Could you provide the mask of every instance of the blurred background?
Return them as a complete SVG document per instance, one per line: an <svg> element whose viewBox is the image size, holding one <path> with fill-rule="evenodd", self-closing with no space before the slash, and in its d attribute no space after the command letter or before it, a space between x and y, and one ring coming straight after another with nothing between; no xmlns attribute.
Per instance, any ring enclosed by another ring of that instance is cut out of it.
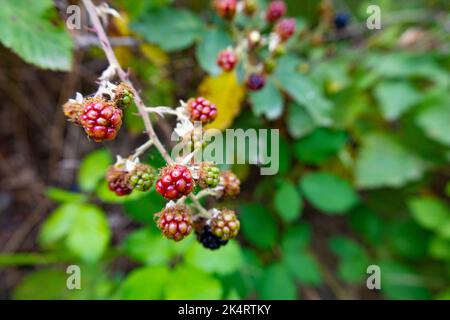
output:
<svg viewBox="0 0 450 320"><path fill-rule="evenodd" d="M124 125L116 141L101 143L89 141L81 128L67 123L60 106L79 91L85 95L96 92L96 80L108 64L94 34L85 29L66 30L67 6L79 2L60 0L4 0L0 14L0 299L428 299L450 299L450 75L449 43L450 20L448 0L314 1L287 0L288 15L297 18L297 30L261 92L247 92L236 73L222 74L215 63L217 53L233 42L228 26L211 10L210 1L176 0L107 1L123 18L110 20L107 31L122 66L130 69L131 77L148 105L176 106L178 101L201 94L217 104L220 116L212 125L217 128L280 128L280 172L274 176L260 176L258 166L242 165L231 166L242 181L240 197L222 204L239 212L242 226L240 236L218 251L207 251L191 236L179 244L162 238L152 219L166 203L155 191L119 198L108 191L103 176L117 154L125 156L146 141L143 124L134 107L126 111ZM81 290L66 289L66 267L75 264L81 267ZM369 290L366 285L368 265L381 267L381 290ZM371 30L366 27L368 5L379 5L382 29ZM169 146L173 120L154 122L161 139ZM158 168L165 164L153 150L142 160ZM81 26L87 26L83 9ZM262 10L268 1L257 1Z"/></svg>

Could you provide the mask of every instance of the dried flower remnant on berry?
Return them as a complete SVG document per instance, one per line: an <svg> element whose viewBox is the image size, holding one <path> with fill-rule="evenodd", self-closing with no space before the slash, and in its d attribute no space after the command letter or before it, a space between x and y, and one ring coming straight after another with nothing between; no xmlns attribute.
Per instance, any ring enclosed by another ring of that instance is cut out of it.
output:
<svg viewBox="0 0 450 320"><path fill-rule="evenodd" d="M109 167L106 174L106 178L108 185L108 189L116 193L116 195L121 196L129 195L133 191L129 186L129 176L122 166L118 166L114 165Z"/></svg>

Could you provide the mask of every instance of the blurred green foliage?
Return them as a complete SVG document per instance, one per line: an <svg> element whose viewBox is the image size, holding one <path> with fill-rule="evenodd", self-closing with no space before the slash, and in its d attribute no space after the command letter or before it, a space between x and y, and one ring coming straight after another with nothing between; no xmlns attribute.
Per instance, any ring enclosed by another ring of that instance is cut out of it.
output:
<svg viewBox="0 0 450 320"><path fill-rule="evenodd" d="M241 237L218 251L206 251L191 237L178 244L163 239L154 227L152 215L163 207L164 201L154 192L118 198L105 187L104 172L114 159L104 148L84 157L79 170L77 184L82 193L69 192L55 188L48 188L46 196L60 204L49 216L41 228L39 239L44 255L56 253L63 262L81 264L83 272L82 291L65 290L66 273L55 267L43 267L27 275L14 291L13 298L152 299L208 299L231 298L292 299L303 296L303 289L331 288L334 297L346 298L341 294L355 287L365 291L366 269L371 263L381 266L382 297L393 299L450 298L450 188L449 177L450 149L450 95L449 56L441 46L402 48L398 41L405 30L418 25L430 39L448 47L441 20L423 19L423 13L432 14L442 9L440 1L414 1L407 3L386 0L379 1L386 24L380 32L363 30L365 39L356 45L350 40L335 38L333 30L325 30L330 40L317 45L311 45L299 36L289 42L289 53L281 59L262 91L248 94L249 109L243 109L234 123L234 127L264 127L281 129L281 167L278 176L261 177L249 183L244 179L243 198L234 203L240 214L242 228ZM215 77L220 72L215 63L216 53L231 43L230 34L204 1L176 8L168 0L122 1L114 3L130 17L130 27L136 37L171 53L195 46L194 57L205 73ZM50 8L50 0L40 5L23 0L7 3L0 16L5 32L0 34L0 41L27 61L43 68L68 70L72 46L64 32L43 19L41 13ZM142 94L153 103L170 103L175 85L155 62L137 56L129 61L130 66L149 87ZM142 226L129 234L121 243L111 243L111 233L106 210L112 204L118 204L131 219ZM296 16L303 26L312 29L318 20L318 1L288 1L289 13ZM370 1L337 1L337 9L351 10L354 29L361 28L367 15L365 9ZM27 18L31 25L42 26L43 32L28 38L26 46L22 40L30 30L8 19L7 14L21 15L26 8L37 14ZM125 256L139 265L127 273L112 272L109 266L119 256ZM141 121L130 112L126 122L128 130L135 133L143 131ZM146 161L159 168L164 163L151 153ZM14 264L14 258L0 258L0 264ZM56 48L41 45L52 42Z"/></svg>

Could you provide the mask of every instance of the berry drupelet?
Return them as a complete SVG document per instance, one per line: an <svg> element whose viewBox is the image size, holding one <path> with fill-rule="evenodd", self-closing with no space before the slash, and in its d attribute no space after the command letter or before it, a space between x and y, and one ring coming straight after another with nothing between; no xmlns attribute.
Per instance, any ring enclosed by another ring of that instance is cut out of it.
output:
<svg viewBox="0 0 450 320"><path fill-rule="evenodd" d="M122 124L122 110L110 103L98 98L88 99L80 116L80 122L83 127L90 138L97 142L114 139L116 136Z"/></svg>
<svg viewBox="0 0 450 320"><path fill-rule="evenodd" d="M227 244L229 240L224 240L217 236L212 233L210 227L206 224L200 232L196 232L197 238L197 239L203 246L204 247L211 250L215 250Z"/></svg>
<svg viewBox="0 0 450 320"><path fill-rule="evenodd" d="M165 198L168 200L173 200L178 199L189 194L193 190L194 182L191 173L187 167L183 165L172 165L174 166L169 166L162 169L158 180L156 183L156 191L160 193Z"/></svg>
<svg viewBox="0 0 450 320"><path fill-rule="evenodd" d="M212 122L216 118L217 114L217 107L209 101L200 96L196 98L192 98L188 100L187 104L187 108L191 121L199 121L203 123L201 124L206 124Z"/></svg>

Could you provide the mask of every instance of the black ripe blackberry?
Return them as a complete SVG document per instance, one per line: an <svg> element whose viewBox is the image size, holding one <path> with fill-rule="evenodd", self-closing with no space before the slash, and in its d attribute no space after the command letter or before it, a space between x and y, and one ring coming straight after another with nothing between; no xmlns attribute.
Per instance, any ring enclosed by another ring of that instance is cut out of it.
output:
<svg viewBox="0 0 450 320"><path fill-rule="evenodd" d="M227 244L228 240L223 240L212 233L210 227L206 225L205 225L202 231L201 232L197 232L197 239L204 247L208 249L215 250L221 247L222 246Z"/></svg>
<svg viewBox="0 0 450 320"><path fill-rule="evenodd" d="M346 28L349 23L350 19L350 15L346 12L340 12L336 14L334 20L334 24L336 29L341 30L345 28Z"/></svg>

